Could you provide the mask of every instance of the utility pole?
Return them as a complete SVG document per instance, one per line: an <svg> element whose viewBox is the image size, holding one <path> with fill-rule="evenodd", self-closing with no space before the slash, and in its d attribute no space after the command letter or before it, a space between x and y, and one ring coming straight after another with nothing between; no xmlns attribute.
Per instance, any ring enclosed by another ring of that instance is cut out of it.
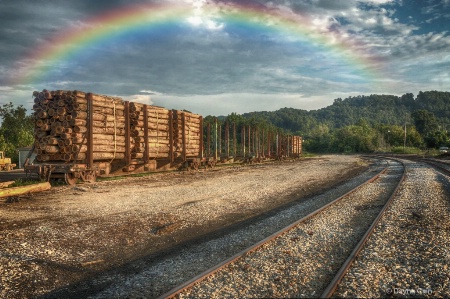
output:
<svg viewBox="0 0 450 299"><path fill-rule="evenodd" d="M406 123L405 121L404 132L404 153L406 153L406 140L407 132L406 127Z"/></svg>

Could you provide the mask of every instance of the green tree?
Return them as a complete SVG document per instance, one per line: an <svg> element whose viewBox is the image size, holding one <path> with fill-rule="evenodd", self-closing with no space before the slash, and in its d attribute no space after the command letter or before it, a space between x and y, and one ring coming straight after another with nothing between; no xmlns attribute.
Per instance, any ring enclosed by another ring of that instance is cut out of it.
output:
<svg viewBox="0 0 450 299"><path fill-rule="evenodd" d="M412 117L415 125L418 132L423 135L427 135L434 132L438 130L438 122L436 118L433 113L426 110L421 109L416 111L412 113Z"/></svg>
<svg viewBox="0 0 450 299"><path fill-rule="evenodd" d="M448 135L441 131L435 131L435 132L428 134L425 138L425 142L428 148L437 148L441 146L444 146L448 144Z"/></svg>
<svg viewBox="0 0 450 299"><path fill-rule="evenodd" d="M373 152L377 147L378 134L374 129L367 125L366 121L360 120L357 125L347 126L336 131L334 139L334 144L333 146L334 150L339 152L354 153Z"/></svg>
<svg viewBox="0 0 450 299"><path fill-rule="evenodd" d="M26 109L21 105L15 107L11 102L8 104L4 104L0 109L0 117L2 121L0 129L0 150L5 151L7 157L11 157L14 162L18 162L17 148L31 146L34 141L33 132L34 128L33 115L26 115Z"/></svg>

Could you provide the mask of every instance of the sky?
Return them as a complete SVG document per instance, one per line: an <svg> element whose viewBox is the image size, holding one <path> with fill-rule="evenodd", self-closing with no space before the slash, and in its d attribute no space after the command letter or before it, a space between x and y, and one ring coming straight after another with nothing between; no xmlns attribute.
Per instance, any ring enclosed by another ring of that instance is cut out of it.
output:
<svg viewBox="0 0 450 299"><path fill-rule="evenodd" d="M248 1L226 0L76 0L0 0L0 105L11 102L31 110L33 103L32 93L36 90L77 90L121 97L126 100L161 106L171 109L183 109L204 115L227 115L234 112L239 114L255 111L273 111L286 107L314 110L331 105L334 99L360 95L381 94L399 95L431 90L450 91L450 0L258 0Z"/></svg>

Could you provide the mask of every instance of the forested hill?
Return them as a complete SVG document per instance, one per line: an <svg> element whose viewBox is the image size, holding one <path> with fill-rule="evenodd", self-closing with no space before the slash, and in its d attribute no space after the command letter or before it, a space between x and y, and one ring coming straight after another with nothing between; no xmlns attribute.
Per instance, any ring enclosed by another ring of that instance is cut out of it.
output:
<svg viewBox="0 0 450 299"><path fill-rule="evenodd" d="M385 95L376 95L351 97L344 99L335 99L333 104L325 108L309 111L291 108L285 108L272 112L257 112L247 113L243 115L246 118L262 118L277 126L293 132L297 132L303 135L308 134L319 125L326 125L330 128L340 128L358 123L362 118L372 126L377 124L396 125L401 125L406 122L412 124L411 115L414 111L421 110L426 110L432 113L436 117L439 122L449 125L450 115L450 92L428 91L419 93L415 99L413 93L408 93L401 96Z"/></svg>

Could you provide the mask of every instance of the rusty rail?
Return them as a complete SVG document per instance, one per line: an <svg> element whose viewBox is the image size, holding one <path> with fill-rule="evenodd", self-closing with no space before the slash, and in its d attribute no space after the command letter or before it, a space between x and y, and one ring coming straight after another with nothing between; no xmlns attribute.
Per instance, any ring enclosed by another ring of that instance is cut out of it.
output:
<svg viewBox="0 0 450 299"><path fill-rule="evenodd" d="M396 195L404 180L406 175L406 171L404 163L396 160L398 162L402 164L404 168L403 174L398 184L383 208L378 215L364 235L349 256L342 266L333 279L324 291L320 297L321 298L330 298L336 290L339 284L363 248L367 241L374 231L376 226L385 212L391 204Z"/></svg>
<svg viewBox="0 0 450 299"><path fill-rule="evenodd" d="M388 162L386 167L371 178L339 197L311 213L269 236L255 244L243 250L231 257L225 260L213 267L196 276L182 284L178 286L158 297L158 299L167 298L172 298L201 281L217 272L223 268L247 254L254 251L263 245L273 240L279 236L292 229L299 224L309 219L317 214L321 212L330 206L339 201L360 188L376 180L378 177L386 172L389 166Z"/></svg>
<svg viewBox="0 0 450 299"><path fill-rule="evenodd" d="M428 164L437 169L448 176L450 176L450 170L449 170L446 168L439 165L439 162L433 160L425 159L421 159L418 161L424 162Z"/></svg>

